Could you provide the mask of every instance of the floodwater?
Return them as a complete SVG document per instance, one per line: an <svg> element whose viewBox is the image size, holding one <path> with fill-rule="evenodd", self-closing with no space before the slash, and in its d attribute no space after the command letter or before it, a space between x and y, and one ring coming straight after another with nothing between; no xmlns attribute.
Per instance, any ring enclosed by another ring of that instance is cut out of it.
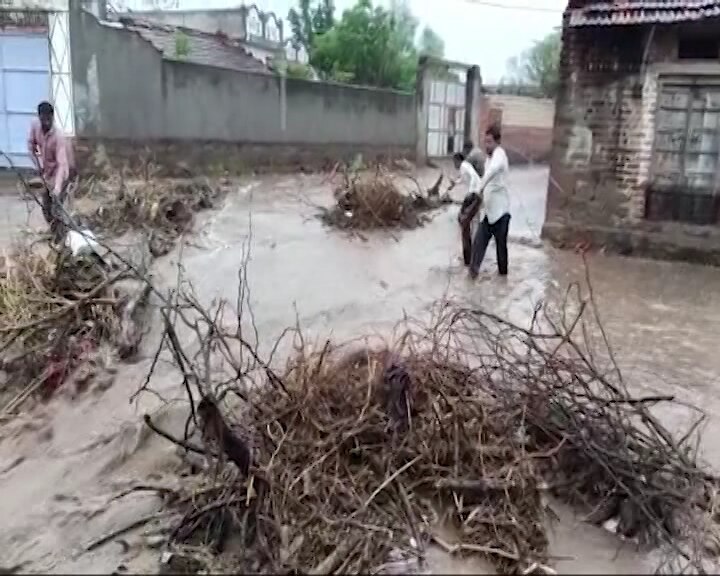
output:
<svg viewBox="0 0 720 576"><path fill-rule="evenodd" d="M436 298L451 294L519 322L526 322L536 302L560 295L569 282L584 280L585 271L580 256L543 246L538 236L543 219L547 169L534 167L512 171L513 218L511 223L510 272L508 279L497 278L492 246L478 281L470 282L458 260L460 248L454 208L438 212L426 227L412 231L367 233L356 237L324 228L315 217L317 204L329 204L331 186L320 176L268 176L245 179L219 208L202 215L181 250L184 272L203 301L222 296L235 301L243 242L251 236L250 284L252 305L261 339L265 347L297 318L310 337L343 339L370 333L387 333L403 314L421 315ZM113 387L73 398L60 396L36 411L0 426L0 569L81 573L153 570L159 553L147 547L155 539L139 530L86 553L88 543L160 508L153 497L127 496L121 503L112 497L133 483L162 483L173 477L179 462L172 445L148 433L141 423L141 413L159 408L151 398L138 407L127 400L141 382L151 360L148 356L136 364L122 366ZM720 269L597 255L589 257L594 293L620 367L634 387L673 392L677 397L702 406L710 416L702 451L706 459L720 469L720 445L714 442L720 430L720 354L716 353L720 327ZM651 572L653 560L605 531L582 523L569 511L559 507L561 520L552 534L555 566L562 573ZM0 243L6 243L26 222L26 207L12 195L0 196ZM473 573L483 568L434 553L430 563L436 571ZM156 263L156 284L166 288L175 282L177 252ZM166 369L154 384L167 397L180 396L178 380ZM184 417L173 405L154 416L164 428L177 429ZM670 428L686 423L678 413L664 415ZM152 355L153 333L148 337L146 356ZM431 181L431 171L422 178Z"/></svg>

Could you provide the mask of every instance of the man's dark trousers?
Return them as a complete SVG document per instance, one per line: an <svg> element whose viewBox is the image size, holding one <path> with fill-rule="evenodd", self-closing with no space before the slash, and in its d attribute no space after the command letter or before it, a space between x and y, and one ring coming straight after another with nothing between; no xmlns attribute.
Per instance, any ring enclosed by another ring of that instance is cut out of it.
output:
<svg viewBox="0 0 720 576"><path fill-rule="evenodd" d="M491 238L495 237L498 269L500 275L507 275L508 269L508 259L507 240L509 228L510 214L506 213L494 223L490 224L486 216L478 227L475 237L472 243L472 253L470 269L471 274L477 275L485 255L487 247Z"/></svg>
<svg viewBox="0 0 720 576"><path fill-rule="evenodd" d="M477 193L469 193L463 200L459 216L459 223L461 228L462 246L463 259L465 266L470 266L471 262L472 239L471 228L471 224L473 219L477 213L479 208L479 199Z"/></svg>

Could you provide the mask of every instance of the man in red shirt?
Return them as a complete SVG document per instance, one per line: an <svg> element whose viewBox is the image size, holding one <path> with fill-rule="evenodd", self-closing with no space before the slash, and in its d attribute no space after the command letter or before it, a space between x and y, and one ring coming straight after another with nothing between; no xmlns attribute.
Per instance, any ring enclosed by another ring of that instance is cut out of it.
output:
<svg viewBox="0 0 720 576"><path fill-rule="evenodd" d="M28 139L29 151L34 164L42 176L44 182L43 205L43 212L46 220L52 226L53 222L62 216L62 210L58 210L66 198L69 184L75 173L74 155L70 144L60 130L54 125L54 108L49 102L43 101L38 106L38 119L33 121Z"/></svg>

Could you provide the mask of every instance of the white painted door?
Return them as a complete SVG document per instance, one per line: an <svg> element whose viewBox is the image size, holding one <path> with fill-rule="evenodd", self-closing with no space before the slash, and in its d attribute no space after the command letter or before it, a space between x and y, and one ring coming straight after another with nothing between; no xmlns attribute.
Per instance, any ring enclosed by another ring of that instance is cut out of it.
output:
<svg viewBox="0 0 720 576"><path fill-rule="evenodd" d="M431 79L426 81L425 90L429 97L427 133L427 156L433 158L450 156L462 150L464 135L465 105L465 85L458 81L450 80Z"/></svg>
<svg viewBox="0 0 720 576"><path fill-rule="evenodd" d="M35 118L38 103L44 100L50 100L51 93L48 34L19 31L0 31L0 149L9 156L16 167L31 167L32 163L27 148L27 138L31 121ZM4 157L0 157L0 167L8 167L8 160Z"/></svg>

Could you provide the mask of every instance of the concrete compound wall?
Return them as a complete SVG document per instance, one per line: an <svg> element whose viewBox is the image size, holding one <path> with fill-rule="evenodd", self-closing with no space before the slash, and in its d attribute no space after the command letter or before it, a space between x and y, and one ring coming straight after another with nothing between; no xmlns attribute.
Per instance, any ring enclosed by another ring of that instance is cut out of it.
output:
<svg viewBox="0 0 720 576"><path fill-rule="evenodd" d="M560 246L602 246L621 253L720 264L720 231L715 227L704 227L674 222L650 222L645 217L647 192L650 178L659 80L664 75L720 74L720 63L676 62L677 27L671 26L645 27L615 26L564 30L560 72L560 90L557 98L544 236Z"/></svg>
<svg viewBox="0 0 720 576"><path fill-rule="evenodd" d="M516 95L487 93L481 97L480 129L482 134L490 124L499 124L502 131L503 145L512 164L520 164L542 162L548 162L551 154L555 105L552 99Z"/></svg>
<svg viewBox="0 0 720 576"><path fill-rule="evenodd" d="M415 155L417 110L413 94L283 78L277 75L240 72L188 63L163 60L156 49L132 32L100 23L88 12L72 11L70 17L73 81L79 157L91 156L100 144L111 158L122 158L129 162L142 150L150 148L160 163L168 167L200 163L218 170L239 171L271 165L293 166L327 164L360 152L366 157Z"/></svg>

